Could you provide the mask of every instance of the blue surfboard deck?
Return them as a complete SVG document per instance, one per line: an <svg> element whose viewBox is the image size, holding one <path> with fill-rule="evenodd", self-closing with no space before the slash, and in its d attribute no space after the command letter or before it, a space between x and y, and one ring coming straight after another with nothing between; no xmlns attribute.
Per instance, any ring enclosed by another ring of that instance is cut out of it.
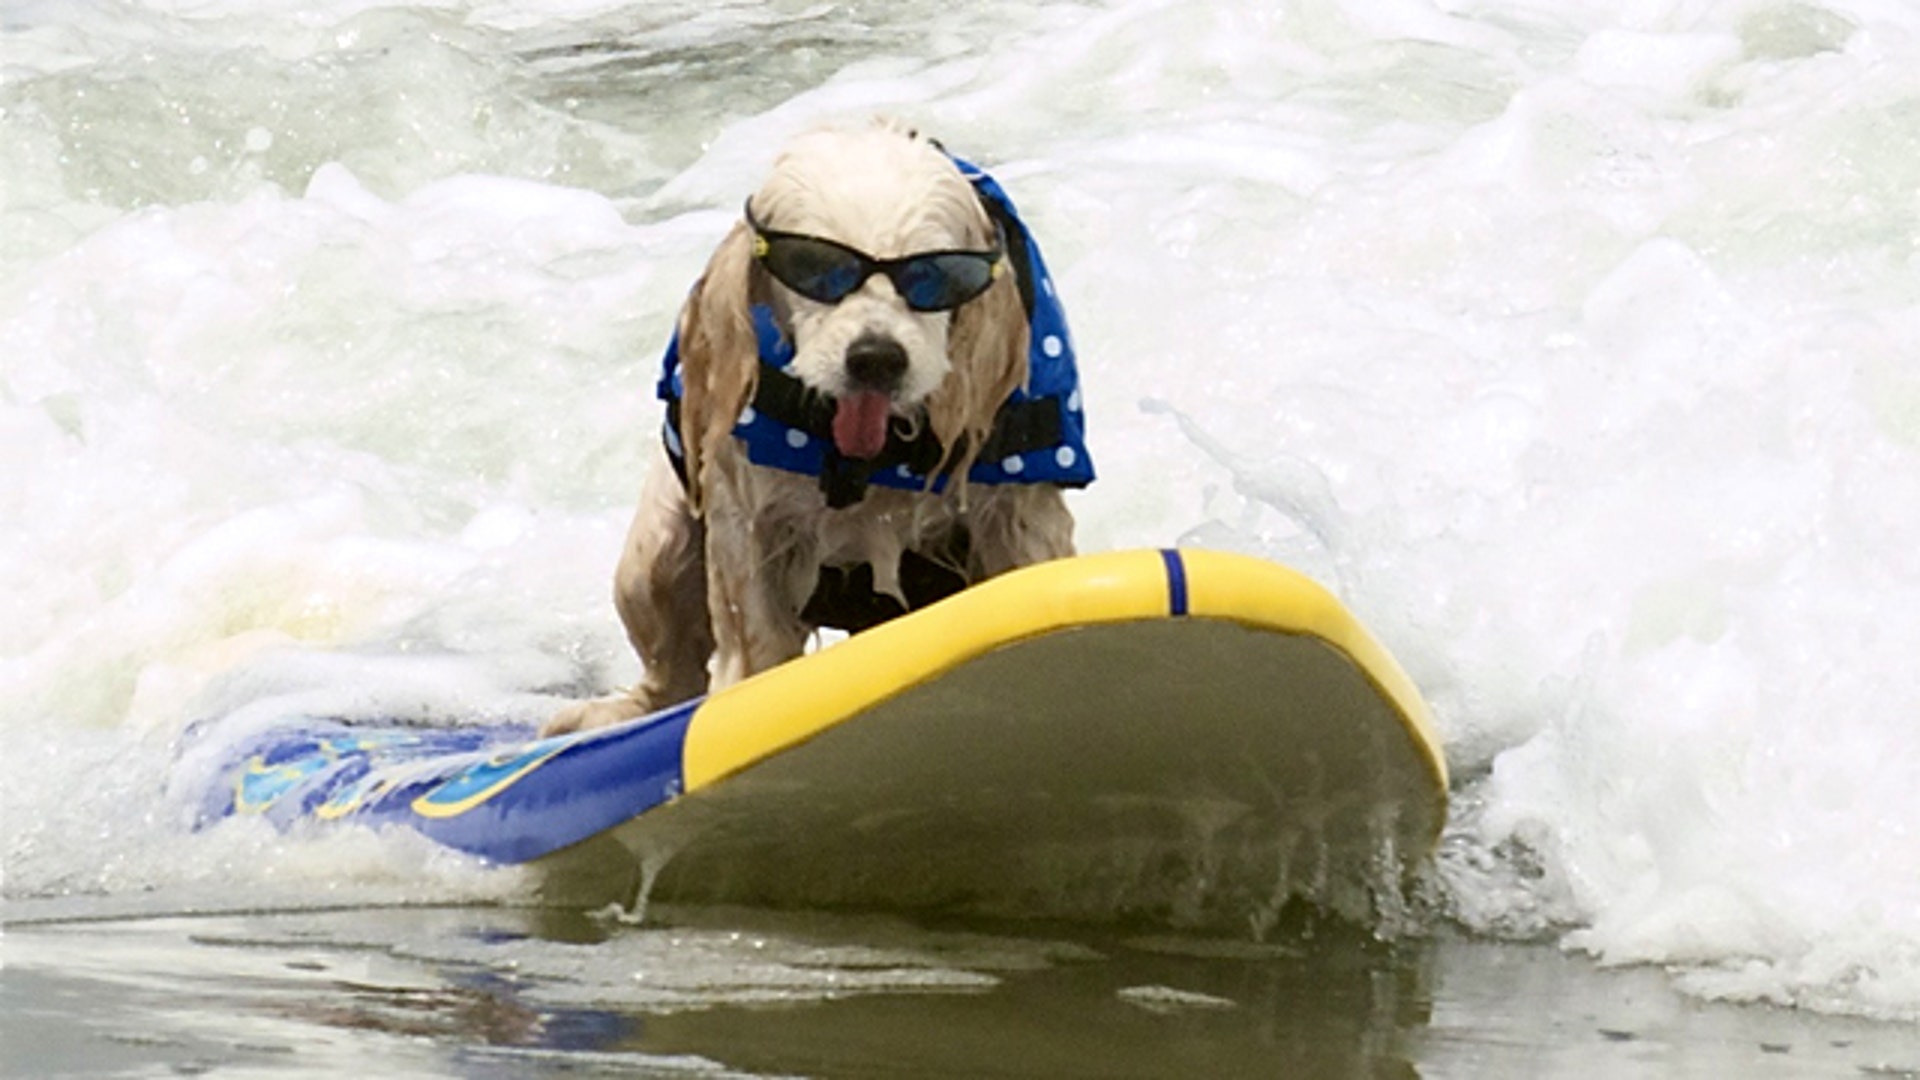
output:
<svg viewBox="0 0 1920 1080"><path fill-rule="evenodd" d="M229 816L259 816L285 829L303 821L405 826L449 847L500 863L526 863L587 839L673 798L680 792L679 755L687 723L701 701L697 699L614 728L541 740L524 724L461 727L375 726L321 717L293 717L225 750L231 760L217 783L203 791L195 819L201 826ZM216 738L217 724L201 724L188 739Z"/></svg>
<svg viewBox="0 0 1920 1080"><path fill-rule="evenodd" d="M1243 918L1297 895L1361 918L1378 917L1381 894L1428 856L1446 816L1446 763L1418 693L1393 659L1328 592L1276 564L1212 551L1125 551L1056 561L1014 572L708 696L608 729L540 739L526 726L374 727L322 717L292 716L220 749L228 763L200 795L199 822L256 815L280 825L344 821L409 828L445 845L497 863L600 864L623 859L641 868L656 898L814 904L971 904L1017 913L1104 914L1149 909L1191 923ZM222 739L214 720L196 726L191 741Z"/></svg>

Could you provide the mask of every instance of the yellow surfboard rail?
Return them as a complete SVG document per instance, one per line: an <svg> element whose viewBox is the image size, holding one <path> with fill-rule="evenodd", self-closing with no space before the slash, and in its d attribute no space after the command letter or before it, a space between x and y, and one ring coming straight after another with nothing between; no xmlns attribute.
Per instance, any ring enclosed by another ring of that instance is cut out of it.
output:
<svg viewBox="0 0 1920 1080"><path fill-rule="evenodd" d="M685 792L692 794L803 742L878 703L1008 643L1071 628L1174 617L1223 620L1273 632L1313 636L1347 656L1394 708L1431 773L1433 788L1443 798L1449 784L1444 756L1425 704L1410 678L1382 645L1325 589L1297 571L1259 559L1220 551L1142 549L1057 560L1013 571L812 655L805 662L774 669L712 694L694 713L682 752Z"/></svg>

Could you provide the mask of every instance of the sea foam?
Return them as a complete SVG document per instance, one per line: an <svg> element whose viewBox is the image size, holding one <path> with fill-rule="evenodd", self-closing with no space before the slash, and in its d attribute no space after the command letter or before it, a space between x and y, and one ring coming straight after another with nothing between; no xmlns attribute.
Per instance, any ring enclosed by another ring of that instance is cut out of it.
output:
<svg viewBox="0 0 1920 1080"><path fill-rule="evenodd" d="M151 859L161 828L107 828L164 777L169 733L246 672L302 670L304 655L465 655L511 707L632 677L604 585L656 423L652 368L680 298L783 137L814 122L876 111L905 115L996 171L1045 245L1084 359L1098 485L1073 500L1085 550L1182 542L1246 550L1296 564L1334 587L1393 648L1434 705L1460 785L1435 881L1444 915L1480 933L1553 936L1610 962L1669 964L1693 992L1905 1017L1920 1015L1920 859L1915 847L1920 587L1915 263L1920 16L1882 3L1318 5L1118 3L978 12L903 3L860 22L843 9L631 9L586 1L390 6L25 5L11 11L0 345L3 367L0 581L16 606L0 637L5 736L36 747L0 762L9 896L254 875L211 836ZM369 662L336 686L431 712L434 694Z"/></svg>

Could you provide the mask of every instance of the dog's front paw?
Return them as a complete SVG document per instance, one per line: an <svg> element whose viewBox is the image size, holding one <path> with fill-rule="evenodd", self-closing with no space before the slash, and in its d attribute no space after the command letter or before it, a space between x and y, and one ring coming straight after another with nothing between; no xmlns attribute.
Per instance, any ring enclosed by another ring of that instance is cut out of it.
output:
<svg viewBox="0 0 1920 1080"><path fill-rule="evenodd" d="M610 726L644 715L649 711L644 704L629 694L618 694L607 697L575 702L562 709L542 724L538 731L541 738Z"/></svg>

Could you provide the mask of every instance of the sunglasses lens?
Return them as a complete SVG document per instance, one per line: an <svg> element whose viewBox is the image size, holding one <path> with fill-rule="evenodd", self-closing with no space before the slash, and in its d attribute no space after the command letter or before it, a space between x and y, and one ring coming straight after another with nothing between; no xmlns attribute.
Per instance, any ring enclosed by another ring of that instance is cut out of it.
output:
<svg viewBox="0 0 1920 1080"><path fill-rule="evenodd" d="M781 237L769 243L762 261L775 278L802 295L822 303L836 303L857 289L867 276L867 268L861 259L853 253L826 243L799 237Z"/></svg>
<svg viewBox="0 0 1920 1080"><path fill-rule="evenodd" d="M982 293L992 282L997 257L974 252L942 252L877 263L856 251L825 240L794 234L771 235L762 231L758 256L770 274L793 291L820 303L835 304L852 294L875 272L885 272L908 307L925 312L946 310L958 307Z"/></svg>
<svg viewBox="0 0 1920 1080"><path fill-rule="evenodd" d="M935 311L955 308L979 295L992 281L993 261L978 254L964 253L942 253L907 259L892 277L904 301L914 310Z"/></svg>

